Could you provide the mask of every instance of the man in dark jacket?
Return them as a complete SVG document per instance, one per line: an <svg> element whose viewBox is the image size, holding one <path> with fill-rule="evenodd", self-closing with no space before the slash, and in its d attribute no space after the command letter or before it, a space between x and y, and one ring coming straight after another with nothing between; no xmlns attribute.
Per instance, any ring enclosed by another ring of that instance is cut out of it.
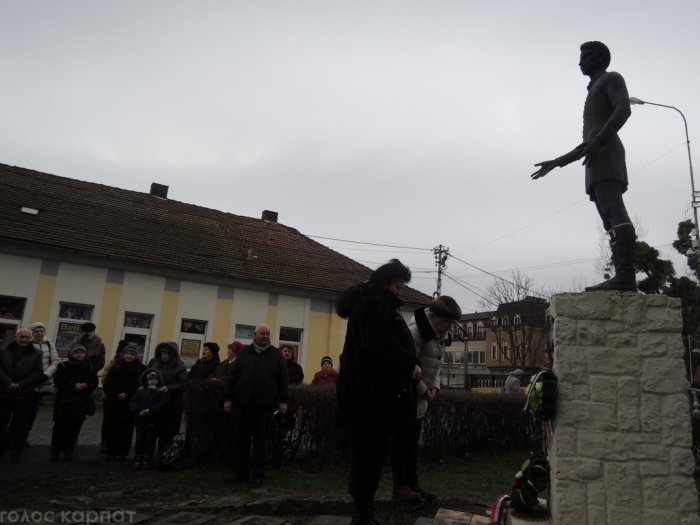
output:
<svg viewBox="0 0 700 525"><path fill-rule="evenodd" d="M290 344L282 344L280 349L285 360L288 368L289 384L302 384L304 377L304 373L302 367L293 360L294 347Z"/></svg>
<svg viewBox="0 0 700 525"><path fill-rule="evenodd" d="M22 328L16 333L15 340L0 351L0 460L4 454L5 449L10 448L11 462L19 462L24 446L26 432L30 417L35 386L43 381L43 353L35 349L31 341L32 335L28 328Z"/></svg>
<svg viewBox="0 0 700 525"><path fill-rule="evenodd" d="M233 412L235 424L235 475L225 481L235 483L247 481L250 470L250 445L252 437L255 450L252 463L251 487L256 488L261 485L267 460L269 425L276 409L282 414L286 412L289 394L287 365L280 351L270 344L271 329L266 324L256 326L253 343L243 348L231 366L225 396L224 410L228 413Z"/></svg>

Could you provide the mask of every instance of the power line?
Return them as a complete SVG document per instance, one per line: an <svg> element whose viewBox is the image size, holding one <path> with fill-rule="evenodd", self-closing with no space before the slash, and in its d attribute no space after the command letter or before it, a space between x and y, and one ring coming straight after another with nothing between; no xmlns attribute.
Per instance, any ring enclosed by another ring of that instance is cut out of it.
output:
<svg viewBox="0 0 700 525"><path fill-rule="evenodd" d="M374 246L394 248L415 250L426 251L432 251L432 248L423 248L391 245L376 243L348 240L333 238L326 237L313 235L305 235L308 237L327 240L357 244L361 244Z"/></svg>
<svg viewBox="0 0 700 525"><path fill-rule="evenodd" d="M534 225L539 223L572 207L576 205L590 199L584 198L580 200L573 203L568 206L557 211L534 222L529 224L509 233L472 248L458 253L457 255L464 254L502 239L510 236Z"/></svg>
<svg viewBox="0 0 700 525"><path fill-rule="evenodd" d="M548 297L542 294L530 289L517 284L492 273L475 266L451 254L451 257L475 269L518 288L524 290L525 290L529 293L540 296L541 298L548 299Z"/></svg>

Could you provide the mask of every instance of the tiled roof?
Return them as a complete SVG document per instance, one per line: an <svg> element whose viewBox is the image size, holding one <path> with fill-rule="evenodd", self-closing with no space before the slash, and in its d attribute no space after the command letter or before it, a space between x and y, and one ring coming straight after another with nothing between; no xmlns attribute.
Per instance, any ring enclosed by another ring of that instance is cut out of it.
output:
<svg viewBox="0 0 700 525"><path fill-rule="evenodd" d="M148 194L43 173L27 169L0 164L0 180L2 191L0 202L0 238L69 250L84 253L254 281L336 293L369 277L370 269L282 224L237 215L168 199L159 199ZM407 287L402 294L403 301L416 304L428 304L430 297ZM36 217L19 212L21 205L40 210Z"/></svg>

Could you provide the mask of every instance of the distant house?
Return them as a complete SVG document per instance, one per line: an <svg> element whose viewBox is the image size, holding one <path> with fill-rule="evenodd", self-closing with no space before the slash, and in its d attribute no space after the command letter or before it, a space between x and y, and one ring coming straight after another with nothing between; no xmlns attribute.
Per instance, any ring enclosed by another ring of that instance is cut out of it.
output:
<svg viewBox="0 0 700 525"><path fill-rule="evenodd" d="M490 325L486 341L487 350L486 363L487 368L493 373L508 373L517 368L523 369L528 374L540 369L544 357L547 341L546 317L549 306L549 302L541 298L529 296L519 301L501 304L490 316Z"/></svg>
<svg viewBox="0 0 700 525"><path fill-rule="evenodd" d="M264 211L260 220L167 199L168 187L153 183L150 193L131 191L0 164L0 180L3 190L0 211L0 337L8 343L18 327L41 321L63 355L78 335L81 323L93 321L110 357L121 338L137 342L144 360L150 359L158 341L177 341L184 361L191 365L201 354L204 341L214 341L222 347L221 358L225 358L226 344L236 340L249 344L256 324L265 323L271 325L273 344L292 343L308 379L319 369L322 356L330 355L337 361L344 340L345 322L333 313L333 299L342 289L367 279L372 270L277 222L277 212ZM429 303L430 297L407 287L402 294L407 319L415 307Z"/></svg>

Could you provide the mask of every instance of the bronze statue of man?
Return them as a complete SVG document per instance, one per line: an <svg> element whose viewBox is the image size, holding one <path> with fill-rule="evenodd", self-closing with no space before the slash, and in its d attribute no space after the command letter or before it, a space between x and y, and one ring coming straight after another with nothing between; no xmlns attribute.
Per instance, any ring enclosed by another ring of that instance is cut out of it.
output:
<svg viewBox="0 0 700 525"><path fill-rule="evenodd" d="M610 51L603 43L594 41L582 44L579 65L583 74L590 77L583 115L583 142L570 152L556 159L535 164L541 168L530 177L539 179L556 167L562 167L583 158L586 192L595 203L605 229L609 235L615 269L615 277L595 286L587 287L585 291L603 291L608 290L637 291L635 266L636 260L635 249L636 233L621 196L627 189L628 183L624 147L617 134L631 114L629 96L624 79L619 73L606 71L611 59Z"/></svg>

